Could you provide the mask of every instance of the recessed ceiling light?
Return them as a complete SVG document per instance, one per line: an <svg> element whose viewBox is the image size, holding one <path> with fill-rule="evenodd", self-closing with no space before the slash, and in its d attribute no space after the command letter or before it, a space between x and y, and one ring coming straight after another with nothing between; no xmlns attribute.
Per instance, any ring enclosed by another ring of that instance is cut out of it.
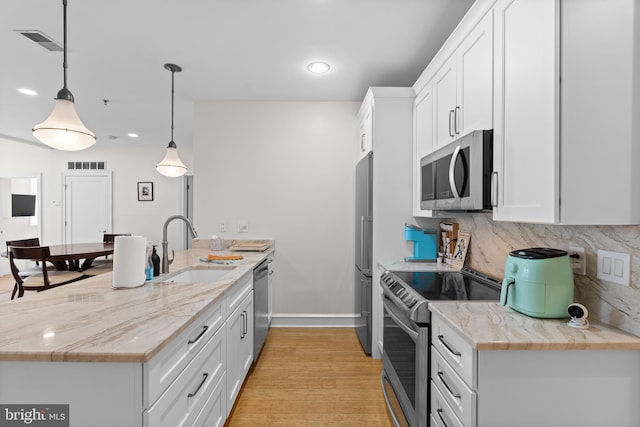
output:
<svg viewBox="0 0 640 427"><path fill-rule="evenodd" d="M307 68L310 72L319 74L327 72L330 68L329 64L319 61L318 61L310 63L307 67Z"/></svg>
<svg viewBox="0 0 640 427"><path fill-rule="evenodd" d="M22 94L31 96L35 96L39 94L34 90L26 88L18 88L17 91Z"/></svg>
<svg viewBox="0 0 640 427"><path fill-rule="evenodd" d="M139 136L139 134L135 133L128 133L128 136L131 138L138 138Z"/></svg>

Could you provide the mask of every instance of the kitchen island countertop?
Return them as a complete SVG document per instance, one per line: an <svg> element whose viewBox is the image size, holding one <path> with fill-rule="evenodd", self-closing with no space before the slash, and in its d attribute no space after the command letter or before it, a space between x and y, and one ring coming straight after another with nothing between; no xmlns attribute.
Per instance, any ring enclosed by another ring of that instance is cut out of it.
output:
<svg viewBox="0 0 640 427"><path fill-rule="evenodd" d="M476 350L640 350L640 338L610 326L591 321L589 329L580 329L569 327L567 323L569 319L539 319L526 316L496 302L433 302L428 305L432 316L439 319L462 335Z"/></svg>
<svg viewBox="0 0 640 427"><path fill-rule="evenodd" d="M108 273L69 284L17 300L0 303L0 361L112 362L147 362L211 306L225 296L225 292L244 276L252 273L253 268L274 251L272 247L263 252L215 252L220 255L239 254L245 259L214 283L168 283L166 279L190 267L220 269L231 267L204 263L199 259L211 252L206 248L196 248L177 253L169 273L158 277L137 288L123 289L112 289L112 274Z"/></svg>

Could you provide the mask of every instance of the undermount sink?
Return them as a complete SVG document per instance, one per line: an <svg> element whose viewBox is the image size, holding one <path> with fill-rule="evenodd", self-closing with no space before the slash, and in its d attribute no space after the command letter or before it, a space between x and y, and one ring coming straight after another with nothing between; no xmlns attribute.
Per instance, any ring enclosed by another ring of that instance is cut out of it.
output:
<svg viewBox="0 0 640 427"><path fill-rule="evenodd" d="M212 269L189 269L167 278L161 281L169 283L181 283L210 282L214 282L234 269L236 267L226 267L228 268Z"/></svg>

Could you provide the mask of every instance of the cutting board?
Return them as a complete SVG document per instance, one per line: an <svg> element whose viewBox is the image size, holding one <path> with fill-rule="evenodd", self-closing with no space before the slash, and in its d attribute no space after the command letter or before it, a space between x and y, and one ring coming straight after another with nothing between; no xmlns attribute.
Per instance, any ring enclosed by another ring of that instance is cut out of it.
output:
<svg viewBox="0 0 640 427"><path fill-rule="evenodd" d="M235 251L255 251L260 252L264 251L269 248L269 240L255 240L251 241L247 241L234 241L229 248L230 250Z"/></svg>

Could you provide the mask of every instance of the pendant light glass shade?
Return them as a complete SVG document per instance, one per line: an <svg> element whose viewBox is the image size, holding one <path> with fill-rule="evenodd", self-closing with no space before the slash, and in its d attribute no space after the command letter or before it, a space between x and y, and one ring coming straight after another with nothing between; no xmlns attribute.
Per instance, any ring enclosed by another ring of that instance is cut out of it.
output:
<svg viewBox="0 0 640 427"><path fill-rule="evenodd" d="M55 98L56 102L53 111L45 121L33 127L32 131L34 136L43 143L55 149L67 151L75 151L85 149L93 145L96 141L96 136L83 124L75 110L74 97L67 88L67 42L66 26L67 21L66 14L67 0L63 0L64 54L63 70L64 78L64 85Z"/></svg>
<svg viewBox="0 0 640 427"><path fill-rule="evenodd" d="M172 72L171 106L171 139L167 147L166 153L163 159L156 165L156 169L159 173L168 177L178 177L183 175L187 172L187 168L180 159L177 150L177 146L173 140L174 120L174 73L182 71L180 66L173 64L165 64L164 68Z"/></svg>
<svg viewBox="0 0 640 427"><path fill-rule="evenodd" d="M172 140L168 145L165 157L156 165L156 170L163 175L170 177L178 177L183 175L187 172L187 168L182 162L179 157L175 143Z"/></svg>
<svg viewBox="0 0 640 427"><path fill-rule="evenodd" d="M54 110L46 120L33 128L33 135L41 142L55 149L67 151L74 151L86 149L96 143L96 139L95 134L86 128L78 116L73 102L65 99L56 99Z"/></svg>

